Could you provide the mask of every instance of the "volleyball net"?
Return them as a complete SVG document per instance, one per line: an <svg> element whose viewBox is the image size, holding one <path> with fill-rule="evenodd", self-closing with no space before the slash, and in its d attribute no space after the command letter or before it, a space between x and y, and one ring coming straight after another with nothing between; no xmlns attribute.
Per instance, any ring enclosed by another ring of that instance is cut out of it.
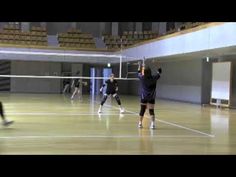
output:
<svg viewBox="0 0 236 177"><path fill-rule="evenodd" d="M122 81L123 85L129 85L130 82L137 81L137 71L140 64L144 64L144 58L136 58L128 56L99 53L84 53L74 52L74 53L31 51L4 51L0 51L0 55L5 55L12 59L0 59L0 91L21 92L27 92L32 93L36 92L51 93L61 93L65 89L65 85L70 85L69 88L73 90L72 84L75 80L79 80L81 88L85 88L91 92L91 90L97 90L106 80L110 78L110 74L113 73L117 81Z"/></svg>

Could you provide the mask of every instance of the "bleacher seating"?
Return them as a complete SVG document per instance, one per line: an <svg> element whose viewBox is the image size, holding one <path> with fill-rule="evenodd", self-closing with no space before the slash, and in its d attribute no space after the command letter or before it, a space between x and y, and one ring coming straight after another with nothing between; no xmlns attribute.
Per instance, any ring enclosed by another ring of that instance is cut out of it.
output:
<svg viewBox="0 0 236 177"><path fill-rule="evenodd" d="M159 37L162 35L166 35L175 33L175 32L184 30L196 27L200 25L205 24L204 22L184 22L178 29L176 28L168 30L165 34L158 34L151 31L124 31L121 36L103 35L103 41L105 44L107 49L122 49L141 42ZM28 32L23 32L20 28L18 24L9 24L5 26L0 31L0 44L26 45L37 46L48 46L46 29L42 27L32 27ZM59 47L78 48L96 48L95 41L92 34L84 33L77 29L70 29L65 33L61 33L56 36L58 41Z"/></svg>
<svg viewBox="0 0 236 177"><path fill-rule="evenodd" d="M26 45L32 45L43 46L47 46L47 36L46 29L41 27L32 27L29 32L22 32L18 25L6 25L0 33L0 43L7 44Z"/></svg>
<svg viewBox="0 0 236 177"><path fill-rule="evenodd" d="M62 47L79 48L96 48L95 42L93 38L92 34L86 33L82 33L80 30L76 29L71 29L66 32L68 33L62 33L58 34L58 38L59 46Z"/></svg>
<svg viewBox="0 0 236 177"><path fill-rule="evenodd" d="M151 32L153 31L146 31L142 32L132 31L124 31L123 35L121 36L103 35L103 40L106 45L107 49L119 49L124 48L143 41L153 39L157 37L159 35L156 33Z"/></svg>

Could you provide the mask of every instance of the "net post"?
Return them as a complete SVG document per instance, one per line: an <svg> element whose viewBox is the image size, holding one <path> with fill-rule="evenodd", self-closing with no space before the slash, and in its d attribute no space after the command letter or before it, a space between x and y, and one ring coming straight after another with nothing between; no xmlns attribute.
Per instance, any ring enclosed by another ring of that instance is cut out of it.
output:
<svg viewBox="0 0 236 177"><path fill-rule="evenodd" d="M143 57L143 61L142 65L141 70L142 75L144 75L145 63L145 57Z"/></svg>
<svg viewBox="0 0 236 177"><path fill-rule="evenodd" d="M122 75L121 71L122 73L122 37L121 39L120 52L121 56L120 54L120 67L119 74L119 78L121 78L121 73Z"/></svg>
<svg viewBox="0 0 236 177"><path fill-rule="evenodd" d="M122 66L122 56L120 56L120 65L119 78L121 78Z"/></svg>

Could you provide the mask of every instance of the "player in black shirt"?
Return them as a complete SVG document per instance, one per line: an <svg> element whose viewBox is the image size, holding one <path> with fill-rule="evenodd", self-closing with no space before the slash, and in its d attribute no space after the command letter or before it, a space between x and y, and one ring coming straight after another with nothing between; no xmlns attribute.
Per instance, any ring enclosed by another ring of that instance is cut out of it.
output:
<svg viewBox="0 0 236 177"><path fill-rule="evenodd" d="M87 86L87 82L83 82L78 78L74 79L73 79L71 87L73 87L74 85L75 89L71 97L71 99L75 99L74 98L75 95L80 93L80 88L79 90L80 84L80 83L85 84L83 85ZM80 72L79 71L75 74L78 76L79 76Z"/></svg>
<svg viewBox="0 0 236 177"><path fill-rule="evenodd" d="M63 81L63 86L64 86L63 90L63 94L67 92L67 91L70 92L70 82L71 82L69 78L65 79ZM68 76L69 76L69 75L68 74Z"/></svg>
<svg viewBox="0 0 236 177"><path fill-rule="evenodd" d="M141 70L141 66L139 66L138 71L138 78L140 79L141 83L141 105L139 116L140 114L140 118L138 127L141 128L143 127L142 124L143 117L146 109L148 105L148 107L152 122L151 123L150 128L155 129L155 116L154 111L156 92L156 85L157 81L160 77L161 72L162 74L162 70L160 67L158 70L156 73L157 74L152 75L152 72L150 68L148 67L144 69L144 73L142 76Z"/></svg>
<svg viewBox="0 0 236 177"><path fill-rule="evenodd" d="M124 109L121 106L121 102L119 97L117 93L118 89L118 84L116 80L114 78L114 74L111 74L110 77L110 79L106 80L105 84L100 88L100 92L102 92L104 87L105 87L106 84L107 86L106 91L103 97L99 108L98 113L102 113L102 107L103 105L106 101L108 96L111 95L115 98L117 102L120 107L120 113L124 113Z"/></svg>

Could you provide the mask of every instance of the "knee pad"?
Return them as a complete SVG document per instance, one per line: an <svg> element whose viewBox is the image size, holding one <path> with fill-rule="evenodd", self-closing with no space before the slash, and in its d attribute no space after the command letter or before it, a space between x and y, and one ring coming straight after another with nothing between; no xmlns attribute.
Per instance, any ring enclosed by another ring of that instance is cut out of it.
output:
<svg viewBox="0 0 236 177"><path fill-rule="evenodd" d="M146 109L146 105L141 105L140 113L139 114L140 116L144 116L145 111Z"/></svg>
<svg viewBox="0 0 236 177"><path fill-rule="evenodd" d="M105 102L108 96L105 94L104 95L102 99L101 104L102 106Z"/></svg>
<svg viewBox="0 0 236 177"><path fill-rule="evenodd" d="M116 95L115 98L119 106L120 104L121 106L121 102L120 99L118 95Z"/></svg>
<svg viewBox="0 0 236 177"><path fill-rule="evenodd" d="M149 109L149 112L151 116L154 116L154 109Z"/></svg>

